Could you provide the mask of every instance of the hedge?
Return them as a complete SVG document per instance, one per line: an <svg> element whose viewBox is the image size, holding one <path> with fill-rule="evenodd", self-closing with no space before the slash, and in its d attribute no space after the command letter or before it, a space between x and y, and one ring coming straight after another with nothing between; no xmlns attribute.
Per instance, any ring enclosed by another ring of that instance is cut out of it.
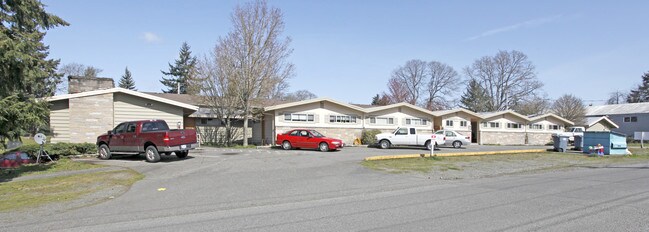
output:
<svg viewBox="0 0 649 232"><path fill-rule="evenodd" d="M97 149L96 145L92 143L54 143L52 144L45 144L44 149L49 155L68 156L73 155L92 154L96 153ZM15 150L25 151L33 155L36 155L40 149L40 145L36 144L26 144L28 145L23 145L18 148L14 149Z"/></svg>

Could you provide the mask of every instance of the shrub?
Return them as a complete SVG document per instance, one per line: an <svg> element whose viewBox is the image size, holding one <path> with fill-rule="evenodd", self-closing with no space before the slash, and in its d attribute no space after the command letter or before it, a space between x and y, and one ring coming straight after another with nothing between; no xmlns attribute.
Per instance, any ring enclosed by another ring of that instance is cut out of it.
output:
<svg viewBox="0 0 649 232"><path fill-rule="evenodd" d="M381 131L377 129L373 129L371 130L363 130L362 132L362 136L361 140L362 144L367 145L371 145L376 143L377 142L375 136L377 134L381 133Z"/></svg>
<svg viewBox="0 0 649 232"><path fill-rule="evenodd" d="M91 154L95 153L96 149L96 145L92 143L56 143L52 144L47 144L43 147L50 155L57 156L65 156L87 154ZM36 144L25 144L20 147L14 150L18 150L25 151L33 155L37 155L37 154L40 149L40 145Z"/></svg>

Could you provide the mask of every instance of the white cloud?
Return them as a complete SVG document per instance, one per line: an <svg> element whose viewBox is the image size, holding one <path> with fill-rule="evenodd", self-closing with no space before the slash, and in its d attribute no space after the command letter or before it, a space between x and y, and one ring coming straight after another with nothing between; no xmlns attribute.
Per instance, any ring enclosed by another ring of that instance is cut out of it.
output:
<svg viewBox="0 0 649 232"><path fill-rule="evenodd" d="M522 28L537 26L556 21L562 17L560 14L552 16L541 18L534 19L519 23L490 30L482 33L482 34L465 39L465 41L469 41L474 40L485 37L494 35L500 33L516 30Z"/></svg>
<svg viewBox="0 0 649 232"><path fill-rule="evenodd" d="M157 35L151 32L144 32L142 36L142 37L146 42L151 43L156 43L161 41L162 39Z"/></svg>

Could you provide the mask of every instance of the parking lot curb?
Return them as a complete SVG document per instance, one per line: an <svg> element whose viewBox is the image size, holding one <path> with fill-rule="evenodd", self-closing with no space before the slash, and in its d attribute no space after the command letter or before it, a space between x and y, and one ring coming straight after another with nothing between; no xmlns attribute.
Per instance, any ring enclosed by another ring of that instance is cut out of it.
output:
<svg viewBox="0 0 649 232"><path fill-rule="evenodd" d="M435 153L434 156L444 157L461 156L472 156L489 155L508 154L531 153L537 153L546 152L546 149L529 149L527 150L514 150L496 151L474 152L469 152L447 153ZM380 160L400 159L407 158L430 157L430 153L423 153L421 154L411 154L397 155L379 156L375 156L367 157L363 160L367 161Z"/></svg>

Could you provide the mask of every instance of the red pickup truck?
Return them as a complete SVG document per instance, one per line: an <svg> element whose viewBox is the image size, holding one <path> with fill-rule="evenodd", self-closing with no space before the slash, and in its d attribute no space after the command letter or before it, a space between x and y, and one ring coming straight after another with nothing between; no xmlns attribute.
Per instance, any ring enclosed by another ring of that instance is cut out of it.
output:
<svg viewBox="0 0 649 232"><path fill-rule="evenodd" d="M112 130L97 137L97 142L99 157L101 159L110 159L113 154L129 154L138 155L145 152L147 162L159 162L161 153L169 156L173 151L177 157L181 159L187 157L189 150L198 147L197 140L196 131L192 129L186 129L170 130L167 124L164 120L142 120L140 121L133 121L120 123Z"/></svg>

